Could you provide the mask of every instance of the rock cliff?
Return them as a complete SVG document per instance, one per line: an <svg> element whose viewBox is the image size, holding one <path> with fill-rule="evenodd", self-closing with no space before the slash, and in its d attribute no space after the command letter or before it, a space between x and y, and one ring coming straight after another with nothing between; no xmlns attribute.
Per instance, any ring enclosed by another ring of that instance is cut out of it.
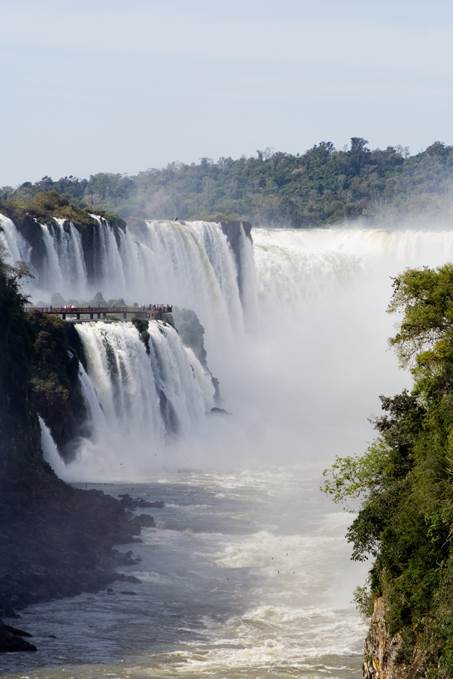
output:
<svg viewBox="0 0 453 679"><path fill-rule="evenodd" d="M36 397L34 387L36 342L42 332L47 333L46 342L56 338L39 318L38 330L23 311L24 299L19 292L17 278L0 263L0 616L10 616L13 610L34 602L101 588L116 578L115 566L126 558L113 550L114 544L131 542L140 531L140 522L120 502L98 491L86 491L71 487L57 478L42 456ZM21 632L0 623L0 651L33 650ZM49 383L47 387L49 399L58 387Z"/></svg>

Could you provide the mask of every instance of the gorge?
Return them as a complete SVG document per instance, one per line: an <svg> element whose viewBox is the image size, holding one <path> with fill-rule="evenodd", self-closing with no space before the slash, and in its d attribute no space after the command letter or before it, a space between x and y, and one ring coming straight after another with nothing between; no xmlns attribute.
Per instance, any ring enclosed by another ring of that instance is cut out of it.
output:
<svg viewBox="0 0 453 679"><path fill-rule="evenodd" d="M31 425L34 437L41 436L44 455L58 476L74 483L106 484L113 496L124 493L165 500L166 506L155 517L159 529L144 528L142 545L133 548L143 558L140 566L125 561L122 572L143 582L119 585L111 594L81 595L69 635L61 635L52 647L53 621L68 619L71 599L39 604L23 613L28 628L38 631L39 652L25 662L18 657L5 660L5 676L18 676L33 661L33 677L58 677L58 654L77 677L89 677L90 666L120 677L142 677L150 667L156 676L271 676L360 676L360 657L365 628L349 603L353 586L364 578L366 569L349 563L343 536L349 518L318 496L320 470L338 453L359 452L371 438L367 418L379 411L378 394L399 391L409 380L385 345L394 321L384 314L391 292L391 276L410 266L440 265L453 257L453 231L443 226L405 230L395 224L372 228L359 225L309 230L250 228L249 224L158 220L111 223L107 217L90 215L86 225L58 217L45 222L4 212L0 234L9 262L24 260L34 276L24 284L33 302L49 302L57 292L67 305L92 299L99 291L106 300L125 299L129 304L173 303L174 325L152 320L144 332L131 322L51 323L47 318L31 314L37 358L31 395L42 421ZM83 655L83 624L90 618L100 644L89 643ZM108 616L114 621L107 636L103 635ZM57 363L60 367L50 387L48 381ZM142 608L127 591L144 598ZM122 619L134 635L122 631Z"/></svg>

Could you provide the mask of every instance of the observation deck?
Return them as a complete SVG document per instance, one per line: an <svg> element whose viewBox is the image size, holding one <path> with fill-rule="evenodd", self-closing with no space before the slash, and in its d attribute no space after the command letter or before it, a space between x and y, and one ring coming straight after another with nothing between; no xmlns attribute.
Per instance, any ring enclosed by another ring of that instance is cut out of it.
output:
<svg viewBox="0 0 453 679"><path fill-rule="evenodd" d="M48 306L39 306L27 305L24 309L28 312L39 312L48 315L57 316L63 320L74 323L98 321L110 322L119 321L127 321L136 318L143 320L170 320L169 316L172 312L172 305L155 305L131 306L120 306L104 307L87 306L79 307L67 305L62 307Z"/></svg>

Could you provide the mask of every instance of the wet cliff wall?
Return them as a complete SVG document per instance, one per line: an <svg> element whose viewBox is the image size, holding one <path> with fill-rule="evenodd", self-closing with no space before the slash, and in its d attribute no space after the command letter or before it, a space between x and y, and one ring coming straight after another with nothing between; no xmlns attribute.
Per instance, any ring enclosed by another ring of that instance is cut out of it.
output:
<svg viewBox="0 0 453 679"><path fill-rule="evenodd" d="M100 588L117 577L114 570L119 558L113 547L115 543L130 542L140 529L139 522L114 499L97 491L83 491L69 486L56 477L42 455L35 388L33 384L35 343L42 340L42 333L48 333L55 342L61 331L53 333L40 318L30 321L23 309L24 300L19 291L17 278L2 266L0 270L0 615L11 615L11 610L34 602ZM12 633L0 624L0 650L25 650L28 642Z"/></svg>

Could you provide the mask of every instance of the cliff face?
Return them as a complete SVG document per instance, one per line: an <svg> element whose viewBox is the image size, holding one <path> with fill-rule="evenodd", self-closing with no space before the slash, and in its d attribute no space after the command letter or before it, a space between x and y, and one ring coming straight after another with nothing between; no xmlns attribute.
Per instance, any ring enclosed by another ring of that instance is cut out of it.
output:
<svg viewBox="0 0 453 679"><path fill-rule="evenodd" d="M81 436L90 434L85 403L81 392L79 378L79 361L84 362L83 349L80 338L73 325L37 312L27 313L27 320L32 336L32 351L30 355L32 375L32 404L35 410L44 420L49 427L61 453L66 460L73 459L75 441Z"/></svg>
<svg viewBox="0 0 453 679"><path fill-rule="evenodd" d="M249 222L236 220L220 221L223 233L225 234L235 257L237 273L238 285L242 296L244 291L243 268L244 264L243 259L244 254L242 248L242 239L244 235L252 243L252 237L251 233L252 227Z"/></svg>
<svg viewBox="0 0 453 679"><path fill-rule="evenodd" d="M113 567L122 560L113 548L115 543L131 542L140 530L140 521L132 516L118 501L97 491L85 491L70 487L57 478L42 456L40 434L34 384L36 342L41 333L47 333L46 342L59 337L37 318L34 325L23 311L23 299L18 291L17 280L0 266L0 615L9 615L12 608L21 607L34 602L100 588L117 577ZM27 650L25 639L0 623L0 650ZM58 387L49 383L46 388L50 399ZM66 369L71 370L63 361L60 366L63 381Z"/></svg>
<svg viewBox="0 0 453 679"><path fill-rule="evenodd" d="M424 679L428 676L423 655L420 648L417 644L413 645L409 657L404 651L403 639L400 633L391 635L385 622L386 606L385 598L381 596L376 599L364 650L363 675L365 679Z"/></svg>
<svg viewBox="0 0 453 679"><path fill-rule="evenodd" d="M407 675L404 669L399 665L396 662L401 645L401 638L399 634L393 636L389 635L385 621L385 603L382 596L376 599L368 633L365 644L364 652L363 675L365 679L406 679Z"/></svg>
<svg viewBox="0 0 453 679"><path fill-rule="evenodd" d="M0 203L0 213L10 218L29 247L29 262L34 272L39 276L45 269L47 265L47 257L41 224L46 224L50 232L58 239L61 233L61 229L68 231L71 224L80 233L82 249L86 267L88 282L96 283L97 273L102 255L103 245L100 231L99 220L106 220L101 216L95 218L85 210L77 210L73 207L52 205L48 212L31 208L27 209ZM126 229L126 224L121 218L114 216L109 216L108 223L118 241L120 237L120 231ZM64 220L61 227L56 221L56 216ZM64 211L59 214L59 209Z"/></svg>
<svg viewBox="0 0 453 679"><path fill-rule="evenodd" d="M205 333L204 328L197 315L193 310L184 308L174 307L172 313L173 323L175 328L180 336L183 344L191 349L200 362L210 375L215 392L215 401L218 405L220 401L220 389L218 379L212 375L208 365L207 354L204 341L204 337Z"/></svg>

